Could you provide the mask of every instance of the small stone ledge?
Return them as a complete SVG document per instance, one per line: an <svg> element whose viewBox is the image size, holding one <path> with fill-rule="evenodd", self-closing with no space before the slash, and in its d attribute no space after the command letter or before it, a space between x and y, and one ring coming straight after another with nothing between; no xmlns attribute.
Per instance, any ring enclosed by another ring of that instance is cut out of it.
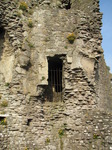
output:
<svg viewBox="0 0 112 150"><path fill-rule="evenodd" d="M5 118L9 116L8 114L0 114L0 118Z"/></svg>

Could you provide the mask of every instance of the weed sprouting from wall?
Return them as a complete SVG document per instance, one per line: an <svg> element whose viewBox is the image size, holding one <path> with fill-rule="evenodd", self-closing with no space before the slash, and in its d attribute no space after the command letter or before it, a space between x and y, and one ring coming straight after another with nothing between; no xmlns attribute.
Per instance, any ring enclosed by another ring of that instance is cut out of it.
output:
<svg viewBox="0 0 112 150"><path fill-rule="evenodd" d="M75 39L76 39L75 34L74 33L70 33L67 37L67 38L69 42L69 43L73 44Z"/></svg>
<svg viewBox="0 0 112 150"><path fill-rule="evenodd" d="M63 143L62 138L64 135L65 129L62 129L62 128L58 130L58 134L60 139L60 149L63 150Z"/></svg>
<svg viewBox="0 0 112 150"><path fill-rule="evenodd" d="M27 148L23 149L26 150L30 150Z"/></svg>
<svg viewBox="0 0 112 150"><path fill-rule="evenodd" d="M34 48L34 44L30 42L29 41L28 45L30 48Z"/></svg>
<svg viewBox="0 0 112 150"><path fill-rule="evenodd" d="M50 138L48 136L45 141L46 144L49 144L50 142Z"/></svg>
<svg viewBox="0 0 112 150"><path fill-rule="evenodd" d="M28 45L31 49L35 47L33 43L31 43L31 41L27 39L24 40L28 43Z"/></svg>
<svg viewBox="0 0 112 150"><path fill-rule="evenodd" d="M9 87L7 86L11 85L7 82L6 84L5 82L5 86Z"/></svg>
<svg viewBox="0 0 112 150"><path fill-rule="evenodd" d="M8 106L8 102L9 101L5 100L1 102L1 107L7 107Z"/></svg>
<svg viewBox="0 0 112 150"><path fill-rule="evenodd" d="M61 139L64 134L64 129L59 129L58 132L59 137L60 137Z"/></svg>
<svg viewBox="0 0 112 150"><path fill-rule="evenodd" d="M7 120L8 119L4 118L0 121L0 125L7 125Z"/></svg>
<svg viewBox="0 0 112 150"><path fill-rule="evenodd" d="M42 76L41 81L45 80L45 78L46 77Z"/></svg>
<svg viewBox="0 0 112 150"><path fill-rule="evenodd" d="M27 3L23 1L24 2L20 2L19 9L24 10L22 11L27 11L28 7Z"/></svg>
<svg viewBox="0 0 112 150"><path fill-rule="evenodd" d="M29 28L32 28L33 27L33 23L31 19L29 19L27 24Z"/></svg>
<svg viewBox="0 0 112 150"><path fill-rule="evenodd" d="M93 139L98 139L99 135L97 134L93 134Z"/></svg>

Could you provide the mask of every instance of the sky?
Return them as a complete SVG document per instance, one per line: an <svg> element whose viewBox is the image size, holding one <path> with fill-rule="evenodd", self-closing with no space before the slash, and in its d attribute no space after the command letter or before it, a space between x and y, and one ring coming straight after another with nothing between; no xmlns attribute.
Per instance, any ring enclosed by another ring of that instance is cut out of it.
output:
<svg viewBox="0 0 112 150"><path fill-rule="evenodd" d="M104 56L107 66L111 67L110 68L110 72L112 73L112 0L100 0L100 10L103 14L103 16L102 23L103 21L102 31L101 31L103 39L102 43L102 47L104 51Z"/></svg>

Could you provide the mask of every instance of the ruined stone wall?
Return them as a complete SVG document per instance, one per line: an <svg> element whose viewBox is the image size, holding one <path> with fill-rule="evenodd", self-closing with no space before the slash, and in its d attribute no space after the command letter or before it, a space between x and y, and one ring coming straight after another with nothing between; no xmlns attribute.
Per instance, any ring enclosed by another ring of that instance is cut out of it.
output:
<svg viewBox="0 0 112 150"><path fill-rule="evenodd" d="M99 97L103 100L101 101L99 101L99 107L104 110L107 110L111 112L112 102L112 88L111 77L112 79L111 73L108 73L109 71L108 67L106 65L103 57L101 57L99 63L98 70L99 74L98 72L99 76L97 80L98 82L99 93Z"/></svg>
<svg viewBox="0 0 112 150"><path fill-rule="evenodd" d="M104 79L109 72L103 73L106 67L103 60L103 52L101 46L102 37L100 32L102 15L99 11L99 1L89 0L66 0L68 1L60 0L41 0L37 1L33 0L20 3L25 1L20 1L0 0L0 27L5 29L4 41L0 39L0 42L4 45L1 51L0 70L0 114L1 118L0 131L0 150L23 150L27 149L34 150L38 149L39 150L78 150L96 149L112 150L112 121L111 106L108 110L108 101L112 101L110 92L107 97L108 92L111 88L111 85L108 79ZM63 61L63 76L62 74L63 82L62 101L55 102L51 102L47 99L46 94L49 95L47 91L48 87L48 57L58 56ZM75 39L71 44L68 38L71 34ZM106 84L106 92L103 87L103 83ZM24 9L19 6L25 4Z"/></svg>

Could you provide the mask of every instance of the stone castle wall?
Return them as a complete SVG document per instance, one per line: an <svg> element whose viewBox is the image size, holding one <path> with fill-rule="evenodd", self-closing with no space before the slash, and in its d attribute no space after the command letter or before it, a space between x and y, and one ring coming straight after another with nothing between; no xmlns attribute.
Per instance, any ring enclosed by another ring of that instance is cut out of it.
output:
<svg viewBox="0 0 112 150"><path fill-rule="evenodd" d="M0 0L0 27L5 30L4 40L2 35L0 41L3 46L0 47L1 51L0 62L0 120L1 121L0 128L0 150L23 150L27 149L34 150L81 150L97 149L112 150L112 114L111 110L112 98L110 77L103 58L103 51L101 47L102 36L100 32L102 23L101 22L102 15L99 11L99 1L89 0L71 0L66 1L62 0L41 0L37 1L33 0L29 1L26 0L26 10L19 9L21 1ZM49 94L48 87L48 76L49 78L48 69L48 61L49 57L53 57L56 56L61 59L63 63L62 73L63 82L62 101L58 100L58 102L51 102L46 98ZM71 34L75 35L75 41L71 44L66 37Z"/></svg>

